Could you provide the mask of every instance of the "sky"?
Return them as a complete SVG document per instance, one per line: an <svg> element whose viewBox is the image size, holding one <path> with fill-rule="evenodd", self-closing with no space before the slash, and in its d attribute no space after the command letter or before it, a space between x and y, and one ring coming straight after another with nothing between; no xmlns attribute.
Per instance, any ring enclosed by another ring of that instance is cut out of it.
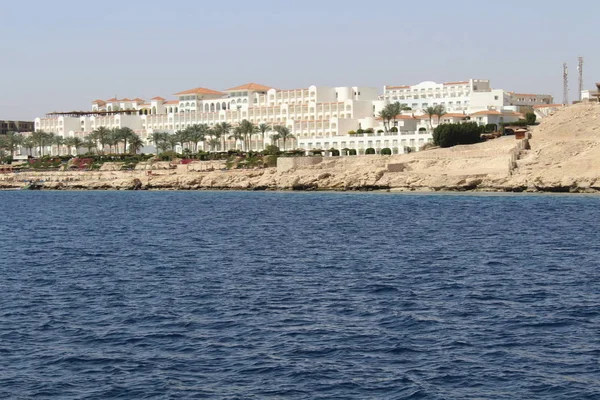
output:
<svg viewBox="0 0 600 400"><path fill-rule="evenodd" d="M571 2L549 0L461 1L416 1L380 0L376 2L348 0L291 1L277 0L230 1L182 0L175 1L133 0L108 2L25 0L14 2L2 0L0 4L0 119L32 120L53 111L90 110L92 100L124 97L148 99L157 96L174 99L173 93L197 87L221 90L251 82L284 89L318 86L372 86L416 84L423 81L441 82L489 78L493 87L523 93L553 94L556 102L562 102L562 62L568 62L570 69L570 100L577 98L577 56L584 56L585 87L589 89L600 79L599 23L600 1L582 0Z"/></svg>

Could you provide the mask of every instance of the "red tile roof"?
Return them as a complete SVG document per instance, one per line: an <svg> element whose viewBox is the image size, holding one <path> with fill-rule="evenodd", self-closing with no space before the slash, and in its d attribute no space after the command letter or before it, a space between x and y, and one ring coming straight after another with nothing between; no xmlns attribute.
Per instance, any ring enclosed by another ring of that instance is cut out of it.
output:
<svg viewBox="0 0 600 400"><path fill-rule="evenodd" d="M410 86L386 86L386 89L403 89L410 88Z"/></svg>
<svg viewBox="0 0 600 400"><path fill-rule="evenodd" d="M502 113L496 110L483 110L485 111L481 111L470 114L471 115L502 115Z"/></svg>
<svg viewBox="0 0 600 400"><path fill-rule="evenodd" d="M198 88L192 89L176 93L174 94L177 96L189 94L203 94L220 95L224 95L225 93L205 88L200 87Z"/></svg>
<svg viewBox="0 0 600 400"><path fill-rule="evenodd" d="M153 98L150 100L164 101L165 99L159 96L157 96Z"/></svg>
<svg viewBox="0 0 600 400"><path fill-rule="evenodd" d="M247 84L242 85L232 88L224 90L227 91L232 91L245 90L252 91L265 92L273 88L267 86L255 83L249 83Z"/></svg>

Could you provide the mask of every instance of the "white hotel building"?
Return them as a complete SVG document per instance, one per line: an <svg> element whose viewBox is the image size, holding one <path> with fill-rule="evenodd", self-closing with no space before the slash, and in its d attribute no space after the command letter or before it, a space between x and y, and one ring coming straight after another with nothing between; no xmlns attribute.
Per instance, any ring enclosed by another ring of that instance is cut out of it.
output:
<svg viewBox="0 0 600 400"><path fill-rule="evenodd" d="M244 119L257 124L263 123L287 126L296 139L287 142L287 148L318 149L356 149L360 155L370 146L378 150L388 147L395 153L403 153L407 147L417 150L425 143L431 141L430 117L423 115L423 109L429 106L442 105L448 110L441 122L474 121L481 125L519 120L521 107L552 103L552 96L519 94L491 88L488 80L469 80L471 81L443 83L425 82L412 86L384 86L383 95L374 87L310 87L301 89L281 90L254 83L247 84L220 91L203 88L197 88L175 93L176 99L170 100L160 97L154 97L148 101L138 98L94 100L89 113L53 113L35 120L35 128L67 137L72 136L84 137L101 126L111 128L130 127L148 144L142 151L149 152L155 151L150 139L152 132L175 132L194 124L206 124L210 127L221 122L228 122L234 126ZM383 132L383 121L376 116L386 104L397 101L406 104L413 109L398 117L393 124L399 132ZM270 138L264 144L258 134L250 143L251 150L259 150L270 143ZM360 129L374 129L374 134L348 135L349 131ZM225 149L241 148L242 144L227 139ZM434 116L433 126L439 123Z"/></svg>

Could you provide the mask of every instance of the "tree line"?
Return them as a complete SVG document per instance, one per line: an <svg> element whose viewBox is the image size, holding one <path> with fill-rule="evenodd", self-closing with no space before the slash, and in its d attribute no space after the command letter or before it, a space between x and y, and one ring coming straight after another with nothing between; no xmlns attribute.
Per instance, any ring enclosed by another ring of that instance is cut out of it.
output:
<svg viewBox="0 0 600 400"><path fill-rule="evenodd" d="M227 122L218 123L211 127L206 124L195 124L178 131L173 134L166 132L154 132L150 139L159 153L175 149L178 145L183 149L188 149L193 153L198 152L199 143L202 143L203 149L213 152L218 151L225 151L226 144L226 140L231 140L240 141L243 147L242 151L249 151L251 139L255 136L261 138L264 148L267 132L273 131L276 133L270 136L271 140L279 145L281 141L285 150L287 141L295 138L288 127L279 125L273 126L263 123L256 125L244 118L236 127Z"/></svg>
<svg viewBox="0 0 600 400"><path fill-rule="evenodd" d="M108 153L117 154L129 153L134 154L140 151L144 146L144 141L130 127L114 128L99 127L83 138L75 137L65 137L40 130L33 132L30 136L25 136L17 132L10 132L6 135L0 136L0 155L3 159L12 156L19 147L25 148L28 156L33 156L35 148L38 156L43 156L48 146L57 146L60 151L65 148L70 155L74 149L77 155L80 149L86 149L88 153L104 154ZM272 142L283 145L284 150L288 141L296 138L288 127L280 125L273 126L263 123L256 125L245 119L236 126L226 122L221 122L210 128L207 124L195 124L178 131L172 134L167 132L154 132L150 138L158 153L176 149L178 145L183 149L187 149L193 153L197 153L201 142L204 150L215 151L225 151L226 139L241 141L244 151L249 151L250 143L253 137L261 138L264 147L266 138L268 132L276 132L270 136Z"/></svg>

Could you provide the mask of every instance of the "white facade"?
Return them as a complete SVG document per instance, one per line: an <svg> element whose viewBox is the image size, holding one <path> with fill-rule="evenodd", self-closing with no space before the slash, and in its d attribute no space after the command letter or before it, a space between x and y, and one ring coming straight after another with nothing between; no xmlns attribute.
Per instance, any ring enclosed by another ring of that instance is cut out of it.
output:
<svg viewBox="0 0 600 400"><path fill-rule="evenodd" d="M155 97L148 101L138 98L95 100L92 104L92 112L83 116L61 115L35 119L35 128L67 137L72 136L83 137L102 126L109 128L130 127L149 145L152 132L175 132L195 124L206 124L211 127L223 121L234 126L245 119L255 124L283 125L289 128L296 139L287 141L287 148L319 149L368 148L390 148L399 153L406 147L417 149L431 140L431 131L438 122L430 124L429 117L423 117L422 109L442 104L448 112L441 122L456 122L469 120L469 114L493 111L498 112L498 119L518 118L514 112L521 103L545 103L549 96L535 95L522 95L491 89L489 80L472 80L446 83L425 82L412 86L385 86L383 95L374 87L311 87L299 89L281 90L253 83L219 91L203 88L197 88L175 93L177 100L167 100L161 97ZM377 132L383 129L383 122L376 116L385 105L396 101L406 104L414 110L397 118L393 124L400 132L383 134ZM261 134L251 137L250 150L260 150L270 143L269 139L263 144ZM373 129L375 136L348 135L349 131L360 129ZM225 138L225 150L241 147L241 143ZM476 121L481 124L492 123L493 117L479 115Z"/></svg>
<svg viewBox="0 0 600 400"><path fill-rule="evenodd" d="M540 104L552 104L552 96L546 95L524 94L509 92L499 89L492 89L489 80L473 79L467 81L440 83L428 81L411 86L384 86L384 99L393 102L397 101L406 104L414 110L419 110L438 105L443 105L448 112L465 112L470 113L485 110L497 110L501 111L511 106L513 111L519 111L514 107L523 106L532 106Z"/></svg>

